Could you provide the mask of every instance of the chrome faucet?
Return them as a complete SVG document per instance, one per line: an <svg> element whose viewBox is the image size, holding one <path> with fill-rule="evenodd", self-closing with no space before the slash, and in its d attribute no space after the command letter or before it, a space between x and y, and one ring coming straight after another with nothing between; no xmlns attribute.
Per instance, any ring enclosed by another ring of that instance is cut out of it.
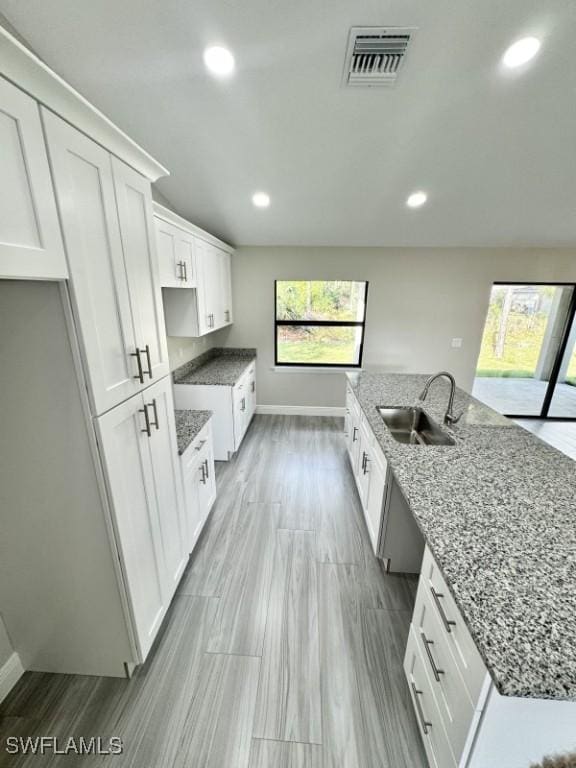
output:
<svg viewBox="0 0 576 768"><path fill-rule="evenodd" d="M441 377L446 377L449 381L451 386L447 409L444 418L444 423L448 425L452 425L458 422L462 415L455 417L453 411L453 407L456 383L453 375L446 371L442 371L429 377L420 395L419 400L424 401L427 397L430 386L435 380Z"/></svg>

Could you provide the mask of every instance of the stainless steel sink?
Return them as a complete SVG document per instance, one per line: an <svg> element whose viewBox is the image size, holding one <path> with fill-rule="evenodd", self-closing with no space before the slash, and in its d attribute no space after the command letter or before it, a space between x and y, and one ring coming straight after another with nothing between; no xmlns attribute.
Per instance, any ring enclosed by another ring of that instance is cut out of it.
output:
<svg viewBox="0 0 576 768"><path fill-rule="evenodd" d="M378 409L393 438L399 443L418 445L437 445L454 446L456 441L435 422L419 407L379 407Z"/></svg>

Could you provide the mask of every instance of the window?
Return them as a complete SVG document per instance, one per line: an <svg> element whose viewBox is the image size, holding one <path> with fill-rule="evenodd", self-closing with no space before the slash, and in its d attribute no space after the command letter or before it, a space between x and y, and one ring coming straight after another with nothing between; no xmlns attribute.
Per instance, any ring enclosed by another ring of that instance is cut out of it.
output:
<svg viewBox="0 0 576 768"><path fill-rule="evenodd" d="M368 283L349 281L279 281L275 282L275 364L279 366L361 367L362 360Z"/></svg>

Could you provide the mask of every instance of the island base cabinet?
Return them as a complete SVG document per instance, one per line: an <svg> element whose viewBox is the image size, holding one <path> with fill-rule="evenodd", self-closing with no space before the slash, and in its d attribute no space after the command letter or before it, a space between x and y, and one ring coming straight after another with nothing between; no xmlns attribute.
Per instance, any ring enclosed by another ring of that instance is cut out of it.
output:
<svg viewBox="0 0 576 768"><path fill-rule="evenodd" d="M462 616L430 551L426 548L404 662L404 669L420 731L430 764L434 768L496 768L525 768L532 764L540 764L544 757L576 750L576 702L502 696L494 685Z"/></svg>
<svg viewBox="0 0 576 768"><path fill-rule="evenodd" d="M97 426L112 510L116 537L131 611L139 662L144 661L155 637L186 562L185 539L182 530L181 492L170 379L166 379L142 393L136 395L97 419Z"/></svg>

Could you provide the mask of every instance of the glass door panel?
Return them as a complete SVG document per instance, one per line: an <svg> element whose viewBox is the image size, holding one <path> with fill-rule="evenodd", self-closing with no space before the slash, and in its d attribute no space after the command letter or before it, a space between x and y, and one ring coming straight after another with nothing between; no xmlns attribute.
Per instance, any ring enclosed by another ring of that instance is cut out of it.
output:
<svg viewBox="0 0 576 768"><path fill-rule="evenodd" d="M571 304L573 286L526 284L495 284L492 289L473 390L473 395L501 413L516 416L538 416L542 414L550 381L553 375Z"/></svg>
<svg viewBox="0 0 576 768"><path fill-rule="evenodd" d="M548 413L549 417L564 418L576 418L576 321L573 317L565 349L561 362Z"/></svg>

